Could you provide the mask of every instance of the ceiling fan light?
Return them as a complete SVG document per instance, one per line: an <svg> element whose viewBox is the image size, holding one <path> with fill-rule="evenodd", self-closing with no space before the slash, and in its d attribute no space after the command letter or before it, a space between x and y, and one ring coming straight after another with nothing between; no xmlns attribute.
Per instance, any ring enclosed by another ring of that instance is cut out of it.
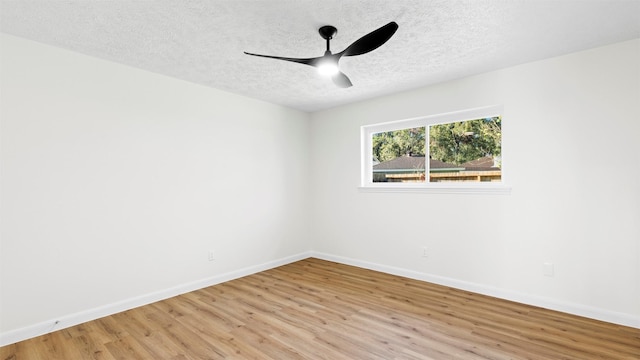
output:
<svg viewBox="0 0 640 360"><path fill-rule="evenodd" d="M321 64L317 67L320 74L324 76L331 76L336 75L339 71L337 64L333 62L328 61Z"/></svg>

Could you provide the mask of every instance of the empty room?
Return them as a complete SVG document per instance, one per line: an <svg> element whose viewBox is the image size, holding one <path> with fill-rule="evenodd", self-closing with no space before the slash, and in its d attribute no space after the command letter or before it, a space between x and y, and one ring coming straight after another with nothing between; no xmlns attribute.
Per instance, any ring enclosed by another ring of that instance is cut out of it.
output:
<svg viewBox="0 0 640 360"><path fill-rule="evenodd" d="M272 1L196 0L192 1L0 0L0 359L639 359L640 351L640 0L321 1L293 0Z"/></svg>

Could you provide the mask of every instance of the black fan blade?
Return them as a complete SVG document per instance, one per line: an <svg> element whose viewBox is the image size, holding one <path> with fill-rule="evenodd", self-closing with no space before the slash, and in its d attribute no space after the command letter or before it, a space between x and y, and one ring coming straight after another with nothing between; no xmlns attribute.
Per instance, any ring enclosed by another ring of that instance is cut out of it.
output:
<svg viewBox="0 0 640 360"><path fill-rule="evenodd" d="M340 72L339 71L336 75L332 76L332 79L335 85L342 88L347 88L352 86L352 84L350 80L344 73Z"/></svg>
<svg viewBox="0 0 640 360"><path fill-rule="evenodd" d="M275 59L293 62L299 63L312 66L317 66L318 61L323 58L322 57L310 58L291 58L274 56L257 54L252 53L244 52L245 54L260 57Z"/></svg>
<svg viewBox="0 0 640 360"><path fill-rule="evenodd" d="M362 37L350 45L342 52L339 54L346 56L355 56L364 54L374 50L382 45L390 39L394 35L398 28L398 24L394 22L391 22L378 29Z"/></svg>

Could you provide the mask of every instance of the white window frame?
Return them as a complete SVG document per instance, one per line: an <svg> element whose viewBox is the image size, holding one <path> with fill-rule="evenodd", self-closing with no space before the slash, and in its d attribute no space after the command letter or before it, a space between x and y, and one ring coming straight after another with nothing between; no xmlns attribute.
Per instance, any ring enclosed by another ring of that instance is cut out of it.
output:
<svg viewBox="0 0 640 360"><path fill-rule="evenodd" d="M472 120L500 116L504 119L503 106L495 105L447 113L431 115L417 118L367 125L361 127L361 183L359 189L364 192L412 192L435 193L472 194L510 194L511 187L507 185L508 162L505 167L505 162L504 127L503 121L501 150L502 174L500 182L435 182L405 183L373 182L373 166L372 135L376 133L419 127L426 127L426 141L429 142L428 130L429 126L433 125ZM428 142L425 149L428 153Z"/></svg>

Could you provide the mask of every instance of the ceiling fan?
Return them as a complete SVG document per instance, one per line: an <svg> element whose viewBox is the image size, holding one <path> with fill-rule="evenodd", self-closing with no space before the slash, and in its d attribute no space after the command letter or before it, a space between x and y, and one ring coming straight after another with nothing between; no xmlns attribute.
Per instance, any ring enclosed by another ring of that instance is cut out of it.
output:
<svg viewBox="0 0 640 360"><path fill-rule="evenodd" d="M343 73L339 70L338 63L342 56L353 56L365 54L378 48L390 39L398 29L398 25L394 22L390 22L366 35L357 40L341 52L334 54L330 51L330 41L337 33L337 29L331 25L323 26L318 30L322 38L326 40L326 50L323 56L312 58L293 58L265 55L250 53L245 51L244 54L255 56L275 59L299 63L316 67L321 74L330 76L335 84L340 87L345 88L352 86L350 79Z"/></svg>

